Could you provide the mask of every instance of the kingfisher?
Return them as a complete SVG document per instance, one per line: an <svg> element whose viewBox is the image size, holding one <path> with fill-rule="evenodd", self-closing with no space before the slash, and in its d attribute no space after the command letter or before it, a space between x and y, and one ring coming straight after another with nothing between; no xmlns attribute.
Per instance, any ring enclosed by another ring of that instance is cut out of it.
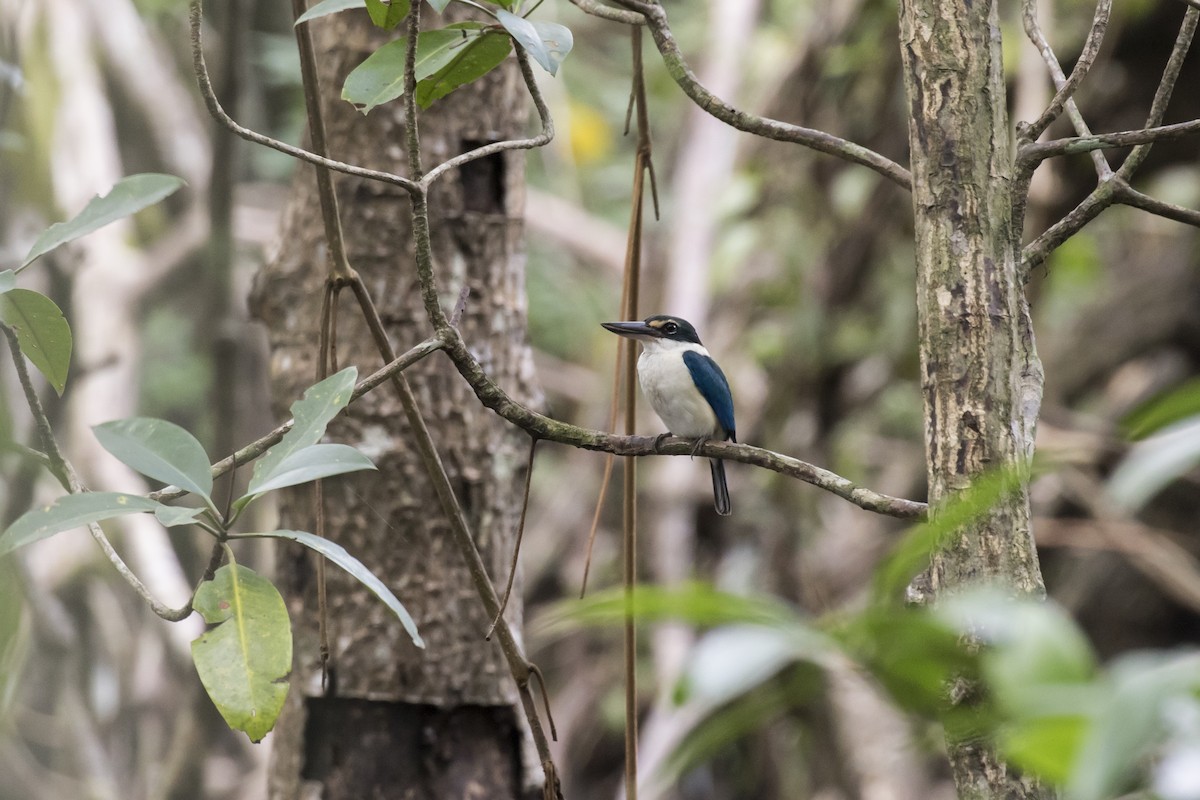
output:
<svg viewBox="0 0 1200 800"><path fill-rule="evenodd" d="M726 376L701 342L694 326L682 318L666 315L654 315L641 322L606 322L601 325L611 332L638 341L643 347L637 365L640 386L660 419L667 425L669 432L659 437L673 435L694 440L693 454L708 440L737 441L732 396ZM710 459L716 512L721 515L730 515L731 508L723 460Z"/></svg>

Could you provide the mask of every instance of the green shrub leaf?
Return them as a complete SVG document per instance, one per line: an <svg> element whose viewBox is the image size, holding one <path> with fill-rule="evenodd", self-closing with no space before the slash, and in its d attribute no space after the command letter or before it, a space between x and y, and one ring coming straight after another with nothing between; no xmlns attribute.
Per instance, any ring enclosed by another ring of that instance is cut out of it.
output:
<svg viewBox="0 0 1200 800"><path fill-rule="evenodd" d="M316 444L294 452L278 464L274 470L261 482L252 482L248 489L248 494L256 495L318 479L360 470L376 469L369 458L353 447L342 444Z"/></svg>
<svg viewBox="0 0 1200 800"><path fill-rule="evenodd" d="M194 524L203 512L204 508L183 507L160 505L154 512L157 519L164 527L171 527Z"/></svg>
<svg viewBox="0 0 1200 800"><path fill-rule="evenodd" d="M552 76L556 74L558 68L573 48L573 35L569 28L557 23L541 21L530 21L544 47L549 63L547 69Z"/></svg>
<svg viewBox="0 0 1200 800"><path fill-rule="evenodd" d="M256 461L250 486L266 484L282 462L296 452L317 443L323 436L329 422L348 404L357 376L357 368L348 367L310 387L291 407L294 424L280 441ZM254 496L251 491L238 502L247 501Z"/></svg>
<svg viewBox="0 0 1200 800"><path fill-rule="evenodd" d="M16 333L21 350L30 361L47 379L59 395L64 391L72 352L72 337L70 327L58 306L49 298L37 292L26 289L14 288L0 295L0 321L9 326Z"/></svg>
<svg viewBox="0 0 1200 800"><path fill-rule="evenodd" d="M131 418L104 423L93 427L93 432L106 450L137 472L169 485L173 485L199 496L209 502L213 484L209 459L202 445L186 429L165 420L150 418Z"/></svg>
<svg viewBox="0 0 1200 800"><path fill-rule="evenodd" d="M479 36L469 37L466 44L458 48L449 62L429 77L418 82L416 89L416 103L423 108L427 108L435 101L451 93L460 86L478 79L502 63L511 51L512 40L509 36L493 31L484 31Z"/></svg>
<svg viewBox="0 0 1200 800"><path fill-rule="evenodd" d="M286 539L297 542L323 555L361 583L393 611L410 637L414 645L424 649L424 643L418 632L416 624L407 610L386 585L359 561L338 544L308 532L289 530L275 530L275 531L238 534L236 538L256 538L265 537Z"/></svg>
<svg viewBox="0 0 1200 800"><path fill-rule="evenodd" d="M157 502L137 495L108 492L86 492L62 496L49 505L34 508L22 515L0 535L0 556L33 542L47 538L53 534L89 523L129 514L156 510L162 505Z"/></svg>
<svg viewBox="0 0 1200 800"><path fill-rule="evenodd" d="M399 39L387 43L374 52L348 75L343 85L342 98L356 106L364 115L375 107L400 97L404 91L404 70L408 39ZM415 78L419 83L445 67L465 48L481 36L483 25L476 22L465 22L419 34L414 67Z"/></svg>
<svg viewBox="0 0 1200 800"><path fill-rule="evenodd" d="M391 0L391 2L383 2L383 0L366 0L366 6L369 15L374 25L387 30L395 28L408 14L410 7L410 0Z"/></svg>
<svg viewBox="0 0 1200 800"><path fill-rule="evenodd" d="M557 62L552 59L546 45L538 31L531 22L517 15L505 10L498 10L495 17L517 43L541 66L553 75L557 69Z"/></svg>
<svg viewBox="0 0 1200 800"><path fill-rule="evenodd" d="M146 173L126 177L117 183L107 195L94 197L79 214L70 220L52 225L38 237L22 264L26 266L34 260L57 247L158 202L175 192L186 183L176 176L153 173Z"/></svg>
<svg viewBox="0 0 1200 800"><path fill-rule="evenodd" d="M352 8L366 8L366 0L324 0L311 7L298 18L294 24L296 25Z"/></svg>
<svg viewBox="0 0 1200 800"><path fill-rule="evenodd" d="M193 660L206 691L229 726L245 732L253 742L258 742L271 730L282 709L287 694L292 655L292 639L288 614L282 597L271 583L247 568L231 563L219 569L212 580L201 585L195 597L194 607L213 628L192 642Z"/></svg>

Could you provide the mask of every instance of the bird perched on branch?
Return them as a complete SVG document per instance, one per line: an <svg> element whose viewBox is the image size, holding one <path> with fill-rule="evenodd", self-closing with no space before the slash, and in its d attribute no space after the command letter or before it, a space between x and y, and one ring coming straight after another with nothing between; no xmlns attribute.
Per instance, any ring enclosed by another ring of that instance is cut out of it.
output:
<svg viewBox="0 0 1200 800"><path fill-rule="evenodd" d="M669 434L694 440L693 455L706 440L737 441L731 392L726 376L701 343L694 327L686 320L666 315L654 315L641 322L618 322L602 323L603 327L613 333L638 341L643 347L637 366L640 385L655 411L669 429ZM716 512L722 515L731 514L731 508L723 461L714 458L710 462Z"/></svg>

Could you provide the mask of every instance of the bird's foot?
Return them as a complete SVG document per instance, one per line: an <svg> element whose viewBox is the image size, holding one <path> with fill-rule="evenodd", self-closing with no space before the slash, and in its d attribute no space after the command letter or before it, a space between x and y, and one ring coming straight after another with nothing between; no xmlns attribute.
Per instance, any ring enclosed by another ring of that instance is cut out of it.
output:
<svg viewBox="0 0 1200 800"><path fill-rule="evenodd" d="M661 447L664 440L674 435L670 431L657 435L654 440L654 453L661 453Z"/></svg>
<svg viewBox="0 0 1200 800"><path fill-rule="evenodd" d="M703 446L709 439L709 437L703 436L696 439L693 443L691 451L691 457L694 458Z"/></svg>

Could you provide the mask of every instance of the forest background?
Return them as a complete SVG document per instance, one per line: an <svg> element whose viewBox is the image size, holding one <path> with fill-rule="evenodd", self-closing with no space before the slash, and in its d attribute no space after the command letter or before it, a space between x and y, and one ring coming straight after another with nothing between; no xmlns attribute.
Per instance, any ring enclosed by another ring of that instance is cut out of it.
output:
<svg viewBox="0 0 1200 800"><path fill-rule="evenodd" d="M137 486L92 440L87 426L139 413L180 423L218 454L271 429L265 336L245 305L256 271L275 251L295 163L267 149L231 145L205 115L190 66L185 11L178 3L62 0L38 6L7 0L0 6L2 267L19 264L35 234L134 172L164 171L186 178L189 189L165 204L55 254L27 277L64 307L74 330L79 385L45 399L69 454L94 485ZM922 499L925 481L910 199L873 173L799 148L742 137L692 108L653 58L646 78L663 221L646 225L643 310L676 313L694 321L734 385L741 438L828 468L888 495ZM1047 379L1037 447L1052 465L1032 482L1034 525L1049 595L1081 624L1100 659L1194 642L1200 601L1195 446L1180 461L1178 441L1195 441L1200 343L1200 285L1193 228L1121 206L1110 210L1035 268L1027 288ZM69 534L31 548L5 584L6 649L2 797L149 796L253 797L265 784L265 748L226 731L197 684L186 645L201 629L163 624L110 572L85 537ZM576 45L557 78L540 81L559 133L551 145L529 153L525 212L529 330L544 407L555 417L602 429L607 426L614 342L596 324L617 317L635 137L620 135L629 95L628 37L562 3L537 12L572 27ZM663 586L698 576L731 593L770 594L814 616L860 605L874 571L906 525L772 473L731 466L736 516L721 521L711 512L704 468L685 459L651 459L643 476L644 572ZM675 33L710 88L766 115L833 132L898 158L907 151L895 8L890 3L687 3L671 10ZM950 796L953 791L931 729L909 721L850 671L776 705L689 768L678 784L685 796ZM565 635L533 625L526 637L532 659L544 667L556 713L560 767L571 797L612 797L621 775L621 665L616 628ZM522 559L528 620L578 591L603 456L544 445L534 469ZM290 13L278 4L242 2L216 12L241 43L216 42L218 68L241 77L239 121L286 141L301 142L304 120ZM1094 130L1130 130L1142 124L1185 4L1141 2L1115 8L1101 57L1078 97ZM688 626L664 625L648 636L644 770L667 758L652 748L694 724L671 705L676 678L727 670L717 646ZM174 598L206 556L197 542L145 529L123 539L131 562L157 593ZM1096 180L1090 160L1083 155L1046 164L1033 185L1026 227L1036 232L1074 207ZM1195 209L1200 203L1195 141L1158 143L1138 176L1146 193ZM1035 118L1051 93L1041 60L1020 34L1014 7L1005 52L1014 120ZM1092 6L1040 4L1042 23L1062 53L1077 52L1089 28ZM590 582L599 588L620 582L620 512L615 500L603 513ZM5 523L48 492L34 464L5 455ZM19 393L6 362L5 436L27 439ZM1186 90L1173 100L1166 122L1200 117L1200 100ZM228 274L213 272L212 242L229 242ZM1178 85L1196 85L1196 58L1186 61ZM250 560L269 574L273 553L265 546ZM648 412L638 430L659 431Z"/></svg>

